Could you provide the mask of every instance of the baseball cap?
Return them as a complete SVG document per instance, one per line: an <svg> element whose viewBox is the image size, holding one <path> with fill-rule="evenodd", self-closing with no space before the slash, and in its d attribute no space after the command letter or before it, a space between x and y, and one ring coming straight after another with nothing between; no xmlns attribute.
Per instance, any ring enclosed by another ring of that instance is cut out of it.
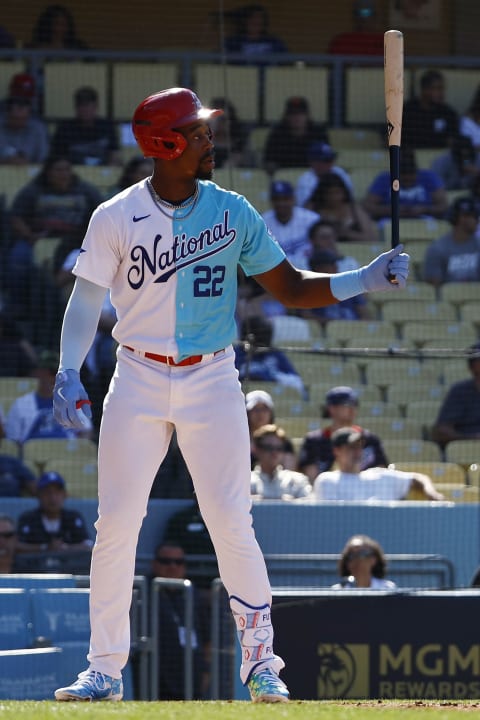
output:
<svg viewBox="0 0 480 720"><path fill-rule="evenodd" d="M343 427L338 429L332 434L331 438L331 442L333 447L338 447L353 444L363 439L363 433L356 428L350 427Z"/></svg>
<svg viewBox="0 0 480 720"><path fill-rule="evenodd" d="M58 473L53 471L49 471L42 474L38 480L37 485L37 490L41 490L50 485L56 484L65 489L65 481L62 476Z"/></svg>
<svg viewBox="0 0 480 720"><path fill-rule="evenodd" d="M74 101L76 106L85 104L94 103L98 101L98 93L93 87L85 86L77 89L74 95Z"/></svg>
<svg viewBox="0 0 480 720"><path fill-rule="evenodd" d="M270 394L265 391L261 390L256 390L249 392L246 396L246 410L249 411L259 404L265 404L269 409L273 410L274 406L273 400Z"/></svg>
<svg viewBox="0 0 480 720"><path fill-rule="evenodd" d="M472 198L465 196L457 199L454 203L454 209L457 214L461 213L473 215L478 216L478 207L476 201Z"/></svg>
<svg viewBox="0 0 480 720"><path fill-rule="evenodd" d="M295 96L290 98L286 101L285 108L285 114L296 113L309 113L309 105L307 100L303 97Z"/></svg>
<svg viewBox="0 0 480 720"><path fill-rule="evenodd" d="M9 85L9 98L32 100L35 95L35 81L32 75L25 73L18 73L13 76Z"/></svg>
<svg viewBox="0 0 480 720"><path fill-rule="evenodd" d="M358 405L358 395L350 386L336 386L328 391L326 395L326 405Z"/></svg>
<svg viewBox="0 0 480 720"><path fill-rule="evenodd" d="M289 182L281 180L276 180L271 183L270 190L270 198L281 197L294 197L294 191L293 186Z"/></svg>
<svg viewBox="0 0 480 720"><path fill-rule="evenodd" d="M314 161L330 161L334 160L337 156L337 154L333 148L328 143L318 142L320 141L314 143L309 147L308 152L308 156L309 160Z"/></svg>
<svg viewBox="0 0 480 720"><path fill-rule="evenodd" d="M55 372L58 370L59 362L60 358L58 352L48 350L44 350L39 354L38 359L37 366L38 368L47 369Z"/></svg>

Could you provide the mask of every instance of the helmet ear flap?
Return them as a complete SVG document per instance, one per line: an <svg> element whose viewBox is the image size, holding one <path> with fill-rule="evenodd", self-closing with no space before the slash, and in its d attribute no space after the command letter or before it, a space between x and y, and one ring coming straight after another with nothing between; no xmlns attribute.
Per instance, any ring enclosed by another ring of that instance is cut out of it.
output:
<svg viewBox="0 0 480 720"><path fill-rule="evenodd" d="M166 160L172 160L180 156L184 151L187 146L187 142L182 134L174 131L163 131L158 137L154 133L151 138L151 142L155 150L154 158L155 157Z"/></svg>

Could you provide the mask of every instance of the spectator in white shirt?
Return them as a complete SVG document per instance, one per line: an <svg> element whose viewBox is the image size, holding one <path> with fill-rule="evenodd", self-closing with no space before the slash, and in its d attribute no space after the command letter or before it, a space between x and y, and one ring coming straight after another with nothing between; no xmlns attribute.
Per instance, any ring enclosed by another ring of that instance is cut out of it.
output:
<svg viewBox="0 0 480 720"><path fill-rule="evenodd" d="M320 473L314 481L314 492L316 501L389 501L405 499L411 490L419 491L427 500L442 500L443 496L437 492L430 478L422 473L412 472L402 472L391 468L376 467L360 471L363 447L363 433L356 427L344 427L335 431L331 438L334 456L338 469L331 471Z"/></svg>
<svg viewBox="0 0 480 720"><path fill-rule="evenodd" d="M283 465L283 459L286 447L286 435L283 429L273 424L269 424L259 428L253 433L254 448L258 463L251 472L251 493L254 499L279 500L292 500L307 497L311 492L311 486L307 477L299 472L286 469Z"/></svg>
<svg viewBox="0 0 480 720"><path fill-rule="evenodd" d="M342 579L340 583L333 585L332 589L348 589L353 588L379 590L393 590L397 587L393 581L385 579L387 564L383 550L379 543L367 535L358 534L353 536L347 541L338 564L339 575Z"/></svg>

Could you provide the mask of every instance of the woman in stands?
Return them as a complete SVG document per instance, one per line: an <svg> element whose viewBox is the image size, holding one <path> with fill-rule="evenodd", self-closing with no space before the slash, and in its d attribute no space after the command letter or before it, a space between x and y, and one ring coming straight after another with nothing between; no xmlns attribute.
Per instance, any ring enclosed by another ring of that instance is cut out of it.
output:
<svg viewBox="0 0 480 720"><path fill-rule="evenodd" d="M327 173L319 182L305 206L320 215L322 219L330 221L336 229L338 242L375 242L379 241L379 232L376 224L354 198L342 179L335 173Z"/></svg>
<svg viewBox="0 0 480 720"><path fill-rule="evenodd" d="M335 589L348 588L371 589L383 589L392 590L396 588L395 582L385 579L387 565L383 549L377 541L366 535L359 534L351 537L347 542L343 550L338 566L341 582L331 586Z"/></svg>

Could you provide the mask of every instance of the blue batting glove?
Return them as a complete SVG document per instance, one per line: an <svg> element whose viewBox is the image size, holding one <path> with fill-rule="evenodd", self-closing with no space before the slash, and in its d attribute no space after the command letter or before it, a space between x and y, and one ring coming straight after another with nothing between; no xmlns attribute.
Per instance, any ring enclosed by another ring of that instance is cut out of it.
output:
<svg viewBox="0 0 480 720"><path fill-rule="evenodd" d="M58 423L67 428L72 428L78 430L84 430L91 425L89 422L92 416L90 405L91 404L86 391L80 380L79 372L72 369L68 369L57 372L53 394L53 413L55 418Z"/></svg>
<svg viewBox="0 0 480 720"><path fill-rule="evenodd" d="M363 267L359 270L360 280L366 292L395 290L405 288L409 270L410 256L406 253L402 253L403 245L399 244L398 246L380 255L376 258L367 266ZM397 282L393 284L388 276L394 276Z"/></svg>

